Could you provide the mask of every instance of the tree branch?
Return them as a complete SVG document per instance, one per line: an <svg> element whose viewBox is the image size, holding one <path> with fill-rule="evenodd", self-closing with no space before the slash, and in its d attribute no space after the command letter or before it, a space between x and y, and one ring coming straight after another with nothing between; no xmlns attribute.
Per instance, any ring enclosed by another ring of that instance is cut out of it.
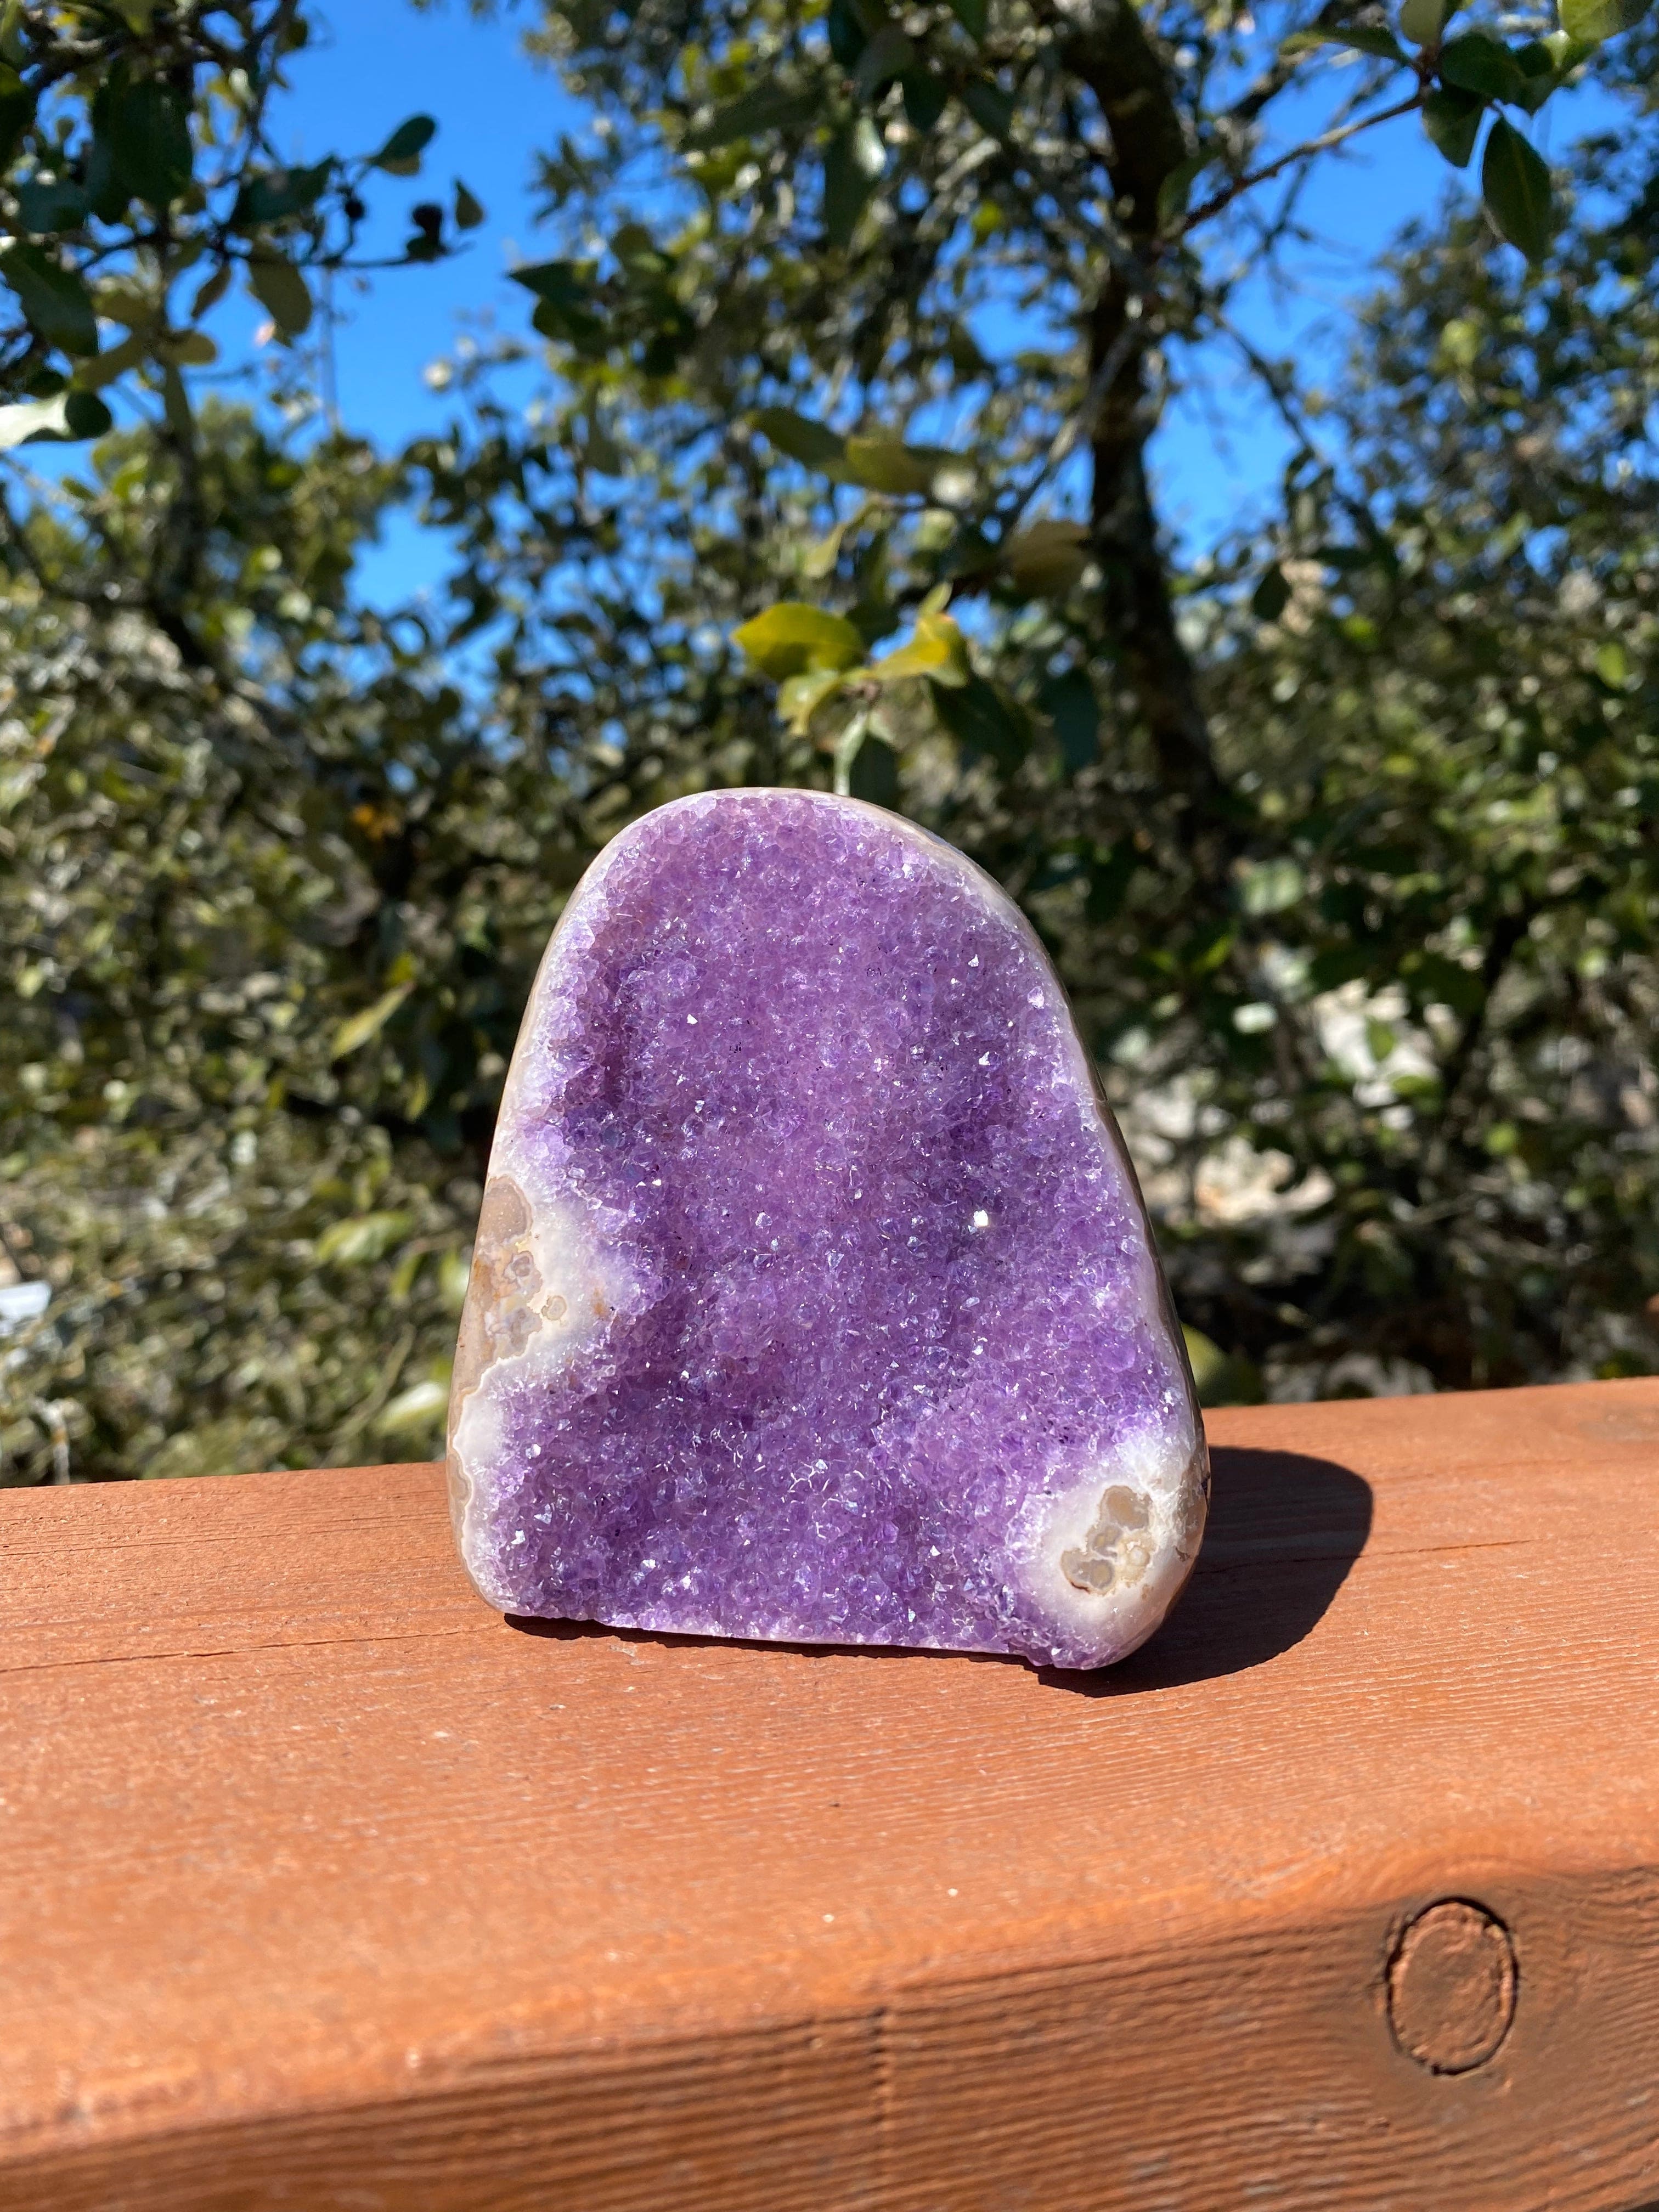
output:
<svg viewBox="0 0 1659 2212"><path fill-rule="evenodd" d="M1193 210L1170 235L1176 240L1182 239L1257 185L1269 181L1286 168L1329 149L1366 131L1420 108L1425 95L1420 86L1417 92L1396 105L1340 126L1297 146L1255 171L1240 177Z"/></svg>

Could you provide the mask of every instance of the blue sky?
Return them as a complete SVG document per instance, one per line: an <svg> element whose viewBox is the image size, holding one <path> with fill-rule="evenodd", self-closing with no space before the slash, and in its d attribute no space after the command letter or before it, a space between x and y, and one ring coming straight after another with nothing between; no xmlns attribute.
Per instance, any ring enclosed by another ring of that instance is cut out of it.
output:
<svg viewBox="0 0 1659 2212"><path fill-rule="evenodd" d="M337 353L339 404L345 422L393 442L444 420L445 403L422 382L422 368L450 348L465 317L493 313L514 331L526 326L526 297L504 275L517 259L538 258L529 190L534 150L583 128L586 116L550 71L526 59L519 44L528 11L477 21L457 1L417 14L403 0L333 0L324 34L291 64L292 93L280 110L278 140L292 158L374 148L408 114L428 112L441 124L419 180L375 179L387 242L398 240L408 204L444 193L459 176L486 206L488 218L465 255L447 263L384 273L366 297L344 301ZM1297 252L1293 298L1246 301L1244 319L1264 349L1328 360L1344 325L1343 304L1365 285L1377 254L1406 221L1431 209L1447 189L1470 191L1428 147L1413 117L1372 133L1322 170L1313 209L1324 243ZM1227 362L1218 360L1212 390L1173 408L1153 449L1165 511L1194 547L1268 499L1285 453L1285 437L1254 386ZM408 526L372 556L367 580L374 597L391 599L429 580L441 567L441 551Z"/></svg>

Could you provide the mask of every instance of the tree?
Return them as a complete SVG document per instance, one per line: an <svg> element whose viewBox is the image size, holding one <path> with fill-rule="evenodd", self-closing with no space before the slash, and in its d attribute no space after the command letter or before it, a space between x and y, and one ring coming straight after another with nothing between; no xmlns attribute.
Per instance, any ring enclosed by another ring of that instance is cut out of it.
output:
<svg viewBox="0 0 1659 2212"><path fill-rule="evenodd" d="M0 886L8 972L0 1123L9 1249L52 1303L3 1344L7 1478L201 1471L431 1448L495 1096L536 953L588 856L641 807L710 782L842 779L940 828L1009 884L1052 946L1136 1137L1186 1315L1212 1340L1211 1392L1366 1385L1409 1370L1449 1384L1650 1363L1640 1312L1656 1280L1651 811L1655 185L1643 141L1590 143L1557 201L1561 235L1535 270L1469 215L1410 241L1382 280L1345 381L1316 415L1281 363L1258 364L1297 442L1274 528L1177 570L1152 514L1145 447L1182 348L1229 327L1231 285L1194 243L1218 224L1266 254L1291 234L1302 155L1268 180L1289 209L1232 187L1279 158L1256 134L1322 50L1255 54L1239 25L1169 15L1118 26L1162 70L1184 148L1150 233L1066 16L668 15L549 18L545 36L611 127L603 157L567 144L545 164L555 257L522 272L550 368L532 416L506 400L489 353L454 365L453 429L392 458L321 422L192 396L174 234L240 267L267 246L300 269L346 264L360 167L250 236L232 221L248 176L270 162L256 131L211 190L22 241L81 283L149 286L142 345L102 385L125 416L58 486L13 470L0 725ZM25 8L33 116L69 102L66 167L82 191L112 82L162 84L215 113L204 9L97 15L98 50L40 94L52 46ZM356 550L400 501L456 541L453 625L374 616L354 595ZM1366 46L1322 137L1391 103L1372 18L1327 16ZM90 380L16 298L15 374ZM1404 85L1450 112L1449 39L1427 38ZM20 137L3 210L45 181L40 124ZM1645 30L1596 59L1638 112ZM236 18L270 70L303 10ZM64 392L35 392L33 430L76 429ZM1069 346L1023 343L1039 308L1074 334ZM482 680L446 678L465 645Z"/></svg>

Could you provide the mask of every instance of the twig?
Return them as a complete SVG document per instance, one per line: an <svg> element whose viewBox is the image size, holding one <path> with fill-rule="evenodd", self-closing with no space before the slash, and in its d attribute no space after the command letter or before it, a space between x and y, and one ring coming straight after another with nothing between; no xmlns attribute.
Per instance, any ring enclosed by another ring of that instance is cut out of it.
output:
<svg viewBox="0 0 1659 2212"><path fill-rule="evenodd" d="M1367 130L1419 109L1425 95L1420 87L1413 95L1392 106L1353 121L1304 143L1235 181L1200 205L1169 235L1177 240L1224 210L1242 195L1280 173L1284 169L1334 147Z"/></svg>

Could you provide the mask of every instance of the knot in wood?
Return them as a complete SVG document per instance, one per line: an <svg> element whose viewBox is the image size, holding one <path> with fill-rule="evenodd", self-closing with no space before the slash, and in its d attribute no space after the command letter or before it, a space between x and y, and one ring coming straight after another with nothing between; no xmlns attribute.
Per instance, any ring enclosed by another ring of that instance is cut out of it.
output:
<svg viewBox="0 0 1659 2212"><path fill-rule="evenodd" d="M1491 2060L1506 2035L1516 2005L1517 1969L1513 1943L1505 1925L1486 1908L1466 1899L1437 1901L1414 1917L1403 1931L1389 1960L1387 1979L1389 2021L1400 2049L1432 2072L1459 2075Z"/></svg>

